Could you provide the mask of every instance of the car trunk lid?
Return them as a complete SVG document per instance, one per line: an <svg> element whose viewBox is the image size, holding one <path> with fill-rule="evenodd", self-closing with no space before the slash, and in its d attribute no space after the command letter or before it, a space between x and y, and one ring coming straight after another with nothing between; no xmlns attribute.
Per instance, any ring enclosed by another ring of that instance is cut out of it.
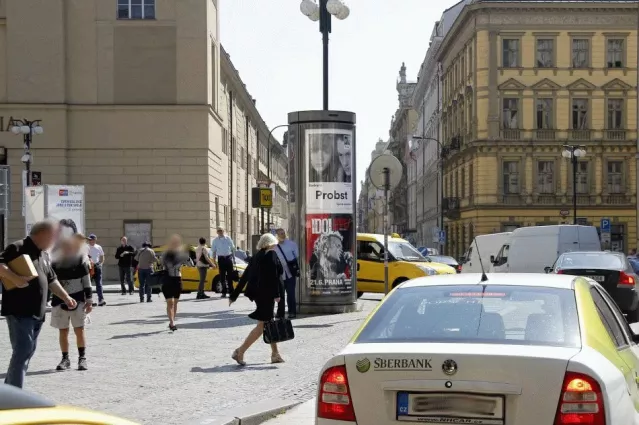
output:
<svg viewBox="0 0 639 425"><path fill-rule="evenodd" d="M619 282L620 275L620 271L616 270L596 268L569 268L560 270L560 273L570 275L588 277L598 282L610 293L614 292Z"/></svg>
<svg viewBox="0 0 639 425"><path fill-rule="evenodd" d="M553 423L564 377L569 359L579 352L580 348L569 348L523 345L430 343L375 343L351 345L343 352L356 416L359 423L396 424L408 421L435 423L468 423L488 425L533 425Z"/></svg>

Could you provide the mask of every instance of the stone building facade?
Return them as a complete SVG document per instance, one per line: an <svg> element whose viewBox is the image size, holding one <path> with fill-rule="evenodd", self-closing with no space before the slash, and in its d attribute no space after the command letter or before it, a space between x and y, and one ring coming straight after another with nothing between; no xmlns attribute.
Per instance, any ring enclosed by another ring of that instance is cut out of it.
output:
<svg viewBox="0 0 639 425"><path fill-rule="evenodd" d="M11 166L12 202L6 228L9 241L24 236L21 178L23 147L22 138L8 131L12 119L41 119L45 134L35 136L32 144L33 170L42 171L42 184L74 184L86 186L86 231L97 234L111 264L118 240L124 234L162 244L171 233L180 233L188 243L196 243L198 237L212 237L217 226L227 227L240 244L246 244L256 227L256 212L248 207L246 190L229 191L236 184L248 190L259 173L265 170L266 157L258 157L268 132L244 86L221 49L219 34L219 19L216 0L144 0L143 8L127 0L5 0L0 3L0 56L5 64L0 70L0 161ZM280 169L276 175L284 197L285 189ZM242 162L249 170L250 179L236 163ZM274 155L278 153L279 142L272 141ZM232 103L228 98L232 91L236 97ZM257 164L249 166L249 155Z"/></svg>

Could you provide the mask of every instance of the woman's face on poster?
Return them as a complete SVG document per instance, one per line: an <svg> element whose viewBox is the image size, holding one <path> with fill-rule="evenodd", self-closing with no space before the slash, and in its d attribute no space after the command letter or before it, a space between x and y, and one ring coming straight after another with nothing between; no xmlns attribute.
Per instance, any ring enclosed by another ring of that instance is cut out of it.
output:
<svg viewBox="0 0 639 425"><path fill-rule="evenodd" d="M338 155L340 163L344 172L347 176L351 176L351 142L349 136L341 136L338 140L337 147Z"/></svg>
<svg viewBox="0 0 639 425"><path fill-rule="evenodd" d="M334 237L329 237L326 247L326 253L328 257L334 258L338 258L340 254L341 246L341 242L338 238Z"/></svg>
<svg viewBox="0 0 639 425"><path fill-rule="evenodd" d="M313 139L312 138L310 149L310 165L315 171L320 173L325 171L332 162L334 155L334 140L330 134L326 135L322 135Z"/></svg>

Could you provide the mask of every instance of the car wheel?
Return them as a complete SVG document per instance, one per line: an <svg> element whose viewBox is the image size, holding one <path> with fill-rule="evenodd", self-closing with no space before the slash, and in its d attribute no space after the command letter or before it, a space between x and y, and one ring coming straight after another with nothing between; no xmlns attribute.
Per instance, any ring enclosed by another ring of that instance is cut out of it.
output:
<svg viewBox="0 0 639 425"><path fill-rule="evenodd" d="M628 323L638 323L639 321L639 308L636 309L628 312L627 313L627 319Z"/></svg>
<svg viewBox="0 0 639 425"><path fill-rule="evenodd" d="M357 293L357 297L358 299L362 297L364 293L365 292L358 291Z"/></svg>
<svg viewBox="0 0 639 425"><path fill-rule="evenodd" d="M221 293L222 291L221 283L220 280L219 275L214 277L212 284L212 289L214 293Z"/></svg>
<svg viewBox="0 0 639 425"><path fill-rule="evenodd" d="M408 280L408 279L404 277L399 277L401 278L397 278L393 283L392 286L393 290L395 287Z"/></svg>

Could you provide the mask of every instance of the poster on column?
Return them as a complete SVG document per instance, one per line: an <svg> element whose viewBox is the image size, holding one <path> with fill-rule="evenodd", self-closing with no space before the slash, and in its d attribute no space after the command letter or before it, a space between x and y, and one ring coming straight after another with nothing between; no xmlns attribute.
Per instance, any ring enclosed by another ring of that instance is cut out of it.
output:
<svg viewBox="0 0 639 425"><path fill-rule="evenodd" d="M353 181L352 171L354 159L352 155L353 134L352 130L336 129L309 129L305 131L306 153L307 186L306 205L306 214L328 213L353 214L353 193L352 189Z"/></svg>
<svg viewBox="0 0 639 425"><path fill-rule="evenodd" d="M306 245L307 277L306 281L311 295L344 295L351 294L353 289L353 267L354 249L353 242L354 222L352 214L306 214Z"/></svg>
<svg viewBox="0 0 639 425"><path fill-rule="evenodd" d="M85 209L84 186L46 185L46 216L59 221L61 225L61 230L66 237L76 233L81 233L85 234Z"/></svg>
<svg viewBox="0 0 639 425"><path fill-rule="evenodd" d="M44 189L41 185L36 187L26 187L24 195L25 211L25 235L29 235L31 229L34 224L45 219L45 194Z"/></svg>

